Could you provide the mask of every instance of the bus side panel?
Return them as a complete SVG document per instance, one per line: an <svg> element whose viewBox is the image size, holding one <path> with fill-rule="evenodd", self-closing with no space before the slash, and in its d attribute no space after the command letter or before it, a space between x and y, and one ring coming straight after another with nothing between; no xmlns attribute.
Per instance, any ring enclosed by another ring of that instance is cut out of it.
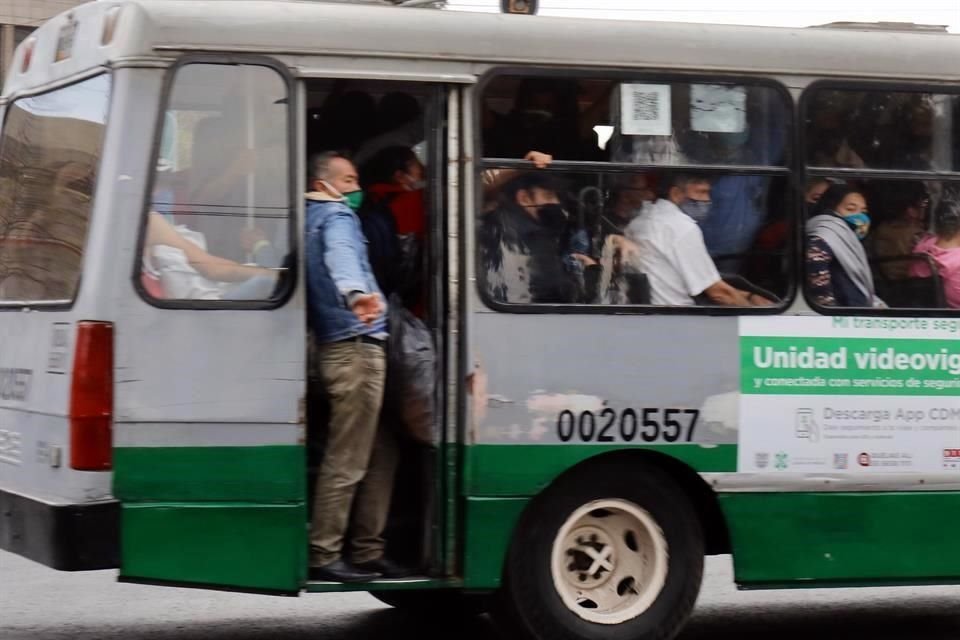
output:
<svg viewBox="0 0 960 640"><path fill-rule="evenodd" d="M512 314L486 310L473 313L470 360L484 383L476 386L483 391L471 397L469 443L500 446L525 445L552 445L577 451L586 457L606 446L659 446L668 449L692 446L709 448L737 444L740 385L739 329L737 317L579 315L575 314ZM557 453L571 461L577 454Z"/></svg>
<svg viewBox="0 0 960 640"><path fill-rule="evenodd" d="M708 447L697 445L636 445L628 447L621 445L586 445L552 446L524 444L520 445L473 445L467 449L468 482L472 495L491 497L498 496L533 496L541 491L560 474L577 464L597 455L627 449L657 452L671 457L702 473L719 472L732 472L736 470L737 449L736 445L719 445Z"/></svg>
<svg viewBox="0 0 960 640"><path fill-rule="evenodd" d="M304 530L306 521L305 490L306 472L302 447L291 445L264 446L153 446L119 447L115 450L116 492L122 501L122 576L127 580L241 586L245 589L293 593L304 577L307 560ZM141 429L122 424L118 436L122 440ZM242 425L224 425L225 429L241 433L249 430ZM170 429L168 424L146 425L146 431Z"/></svg>
<svg viewBox="0 0 960 640"><path fill-rule="evenodd" d="M242 586L245 591L269 591L295 595L307 561L303 535L306 513L304 504L234 504L218 502L214 504L182 503L123 504L122 513L122 563L124 579L174 583L186 582L212 586ZM290 576L298 576L293 583Z"/></svg>
<svg viewBox="0 0 960 640"><path fill-rule="evenodd" d="M504 560L516 525L524 509L529 502L529 498L467 498L465 505L465 527L466 535L463 548L463 566L464 586L469 589L496 589L500 584Z"/></svg>
<svg viewBox="0 0 960 640"><path fill-rule="evenodd" d="M468 588L485 589L499 587L503 562L517 521L529 501L529 496L535 496L568 469L592 457L625 449L622 445L580 445L564 446L526 445L481 445L467 446L465 454L467 482L473 496L466 499L466 538L464 546L464 566L465 584ZM668 455L701 472L732 472L736 466L737 449L735 445L720 445L709 447L694 445L663 446L650 445L629 447Z"/></svg>
<svg viewBox="0 0 960 640"><path fill-rule="evenodd" d="M108 204L115 226L110 237L113 252L103 252L89 269L118 292L115 314L114 493L121 503L121 580L294 594L306 582L306 464L303 416L306 328L301 278L292 297L277 308L247 309L160 308L134 289L133 273L143 262L137 249L142 228L144 199L155 163L149 160L159 113L163 70L123 69L117 70L117 114L127 133L125 149L112 149L114 158L127 158L121 179L106 174L117 185Z"/></svg>
<svg viewBox="0 0 960 640"><path fill-rule="evenodd" d="M517 521L526 504L564 472L593 457L624 449L656 453L676 459L698 473L735 471L737 458L737 399L739 395L739 361L736 318L718 318L556 314L552 315L493 313L476 301L478 311L472 315L470 361L476 364L474 393L468 397L468 434L464 452L465 540L463 549L465 585L478 589L495 588L499 583L504 560ZM651 339L644 336L669 336L669 340Z"/></svg>
<svg viewBox="0 0 960 640"><path fill-rule="evenodd" d="M953 534L960 526L960 492L932 492L867 493L729 493L720 495L720 503L728 523L732 541L736 580L741 586L811 586L815 583L889 583L919 581L960 582L960 553Z"/></svg>

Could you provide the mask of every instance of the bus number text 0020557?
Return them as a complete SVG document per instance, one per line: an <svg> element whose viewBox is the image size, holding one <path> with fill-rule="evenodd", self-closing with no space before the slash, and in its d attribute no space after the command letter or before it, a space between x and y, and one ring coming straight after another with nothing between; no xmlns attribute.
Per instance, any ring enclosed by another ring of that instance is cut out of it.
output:
<svg viewBox="0 0 960 640"><path fill-rule="evenodd" d="M558 439L563 442L577 441L584 442L634 442L657 443L692 442L700 411L696 409L660 408L626 409L621 412L609 407L598 413L583 411L578 414L568 410L563 411L557 416L556 431Z"/></svg>

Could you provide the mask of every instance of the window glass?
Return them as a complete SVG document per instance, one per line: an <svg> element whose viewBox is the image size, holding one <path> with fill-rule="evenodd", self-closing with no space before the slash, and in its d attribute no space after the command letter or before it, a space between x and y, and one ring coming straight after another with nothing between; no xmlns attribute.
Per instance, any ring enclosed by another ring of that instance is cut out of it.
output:
<svg viewBox="0 0 960 640"><path fill-rule="evenodd" d="M789 108L783 96L771 87L730 84L638 81L502 76L491 81L483 95L483 153L485 157L517 158L532 148L550 154L557 160L606 161L659 165L745 165L780 166L784 164Z"/></svg>
<svg viewBox="0 0 960 640"><path fill-rule="evenodd" d="M80 280L83 254L108 110L111 83L109 75L101 75L45 94L19 99L8 107L0 141L0 302L41 302L70 301L76 295Z"/></svg>
<svg viewBox="0 0 960 640"><path fill-rule="evenodd" d="M810 181L807 192L809 217L806 224L805 277L808 297L812 302L827 307L960 309L960 184L936 180L844 179L815 178Z"/></svg>
<svg viewBox="0 0 960 640"><path fill-rule="evenodd" d="M478 221L479 279L487 297L497 303L524 304L652 305L685 307L723 305L745 307L780 302L790 292L788 250L792 240L783 176L713 174L652 170L627 173L615 172L577 173L532 169L519 171L493 169L484 173L484 207Z"/></svg>
<svg viewBox="0 0 960 640"><path fill-rule="evenodd" d="M288 132L288 89L282 77L270 67L248 65L190 64L177 69L164 118L144 246L142 283L149 294L158 298L188 300L264 300L275 296L291 249L289 245L291 216Z"/></svg>
<svg viewBox="0 0 960 640"><path fill-rule="evenodd" d="M505 304L645 305L677 307L712 306L755 307L781 304L792 292L788 254L793 219L787 194L789 157L790 106L784 94L771 87L747 84L653 80L498 76L489 82L482 96L483 195L484 211L478 221L479 283L490 302ZM582 170L564 170L561 161L583 161ZM531 160L530 168L517 168L516 160Z"/></svg>
<svg viewBox="0 0 960 640"><path fill-rule="evenodd" d="M813 92L808 100L804 117L807 141L806 160L809 166L868 169L935 171L960 171L960 96L918 92L864 91L821 89Z"/></svg>

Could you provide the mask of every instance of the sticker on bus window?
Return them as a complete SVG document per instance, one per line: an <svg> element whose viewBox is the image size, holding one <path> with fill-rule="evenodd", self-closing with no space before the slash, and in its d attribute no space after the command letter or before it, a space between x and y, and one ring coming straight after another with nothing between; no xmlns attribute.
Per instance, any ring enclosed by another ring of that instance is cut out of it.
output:
<svg viewBox="0 0 960 640"><path fill-rule="evenodd" d="M690 112L691 128L697 132L740 133L745 131L747 125L746 116L746 88L738 86L699 84L691 84L690 101Z"/></svg>
<svg viewBox="0 0 960 640"><path fill-rule="evenodd" d="M655 84L622 84L621 89L621 132L625 135L646 135L671 136L671 85Z"/></svg>
<svg viewBox="0 0 960 640"><path fill-rule="evenodd" d="M66 23L60 29L57 42L54 62L59 62L67 59L71 57L78 23L74 18L68 17Z"/></svg>

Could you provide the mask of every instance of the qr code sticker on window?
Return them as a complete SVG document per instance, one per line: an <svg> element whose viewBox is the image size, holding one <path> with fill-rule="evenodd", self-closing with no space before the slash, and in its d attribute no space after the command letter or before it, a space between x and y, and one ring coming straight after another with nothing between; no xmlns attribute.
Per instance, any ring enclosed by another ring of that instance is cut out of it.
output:
<svg viewBox="0 0 960 640"><path fill-rule="evenodd" d="M651 135L666 136L671 134L671 85L647 84L627 84L622 86L621 121L623 135Z"/></svg>
<svg viewBox="0 0 960 640"><path fill-rule="evenodd" d="M635 89L633 93L633 119L641 121L654 121L660 119L660 105L659 101L660 97L660 93L641 91Z"/></svg>

